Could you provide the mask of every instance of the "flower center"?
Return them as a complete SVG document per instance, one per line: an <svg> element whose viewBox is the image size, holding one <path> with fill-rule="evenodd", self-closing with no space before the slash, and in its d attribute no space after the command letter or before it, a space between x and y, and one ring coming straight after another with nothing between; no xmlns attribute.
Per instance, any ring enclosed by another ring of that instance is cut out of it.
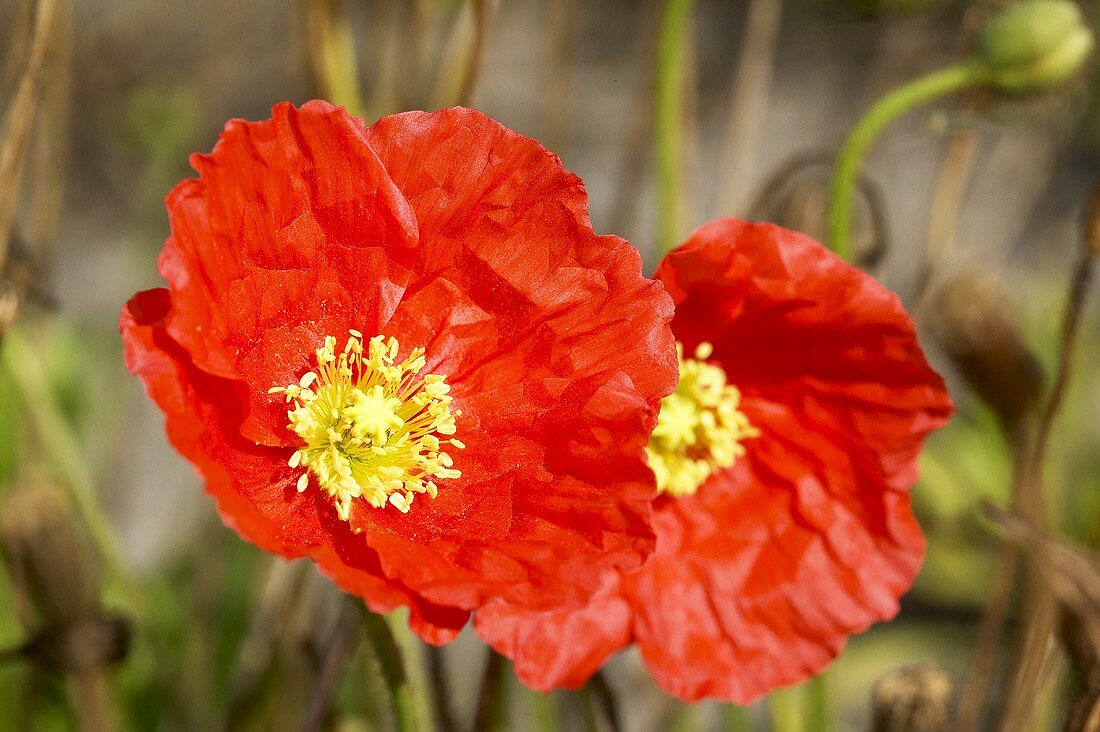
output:
<svg viewBox="0 0 1100 732"><path fill-rule="evenodd" d="M316 350L317 370L306 373L297 384L270 388L269 393L282 393L291 406L288 426L306 444L293 453L288 463L293 468L306 467L297 484L300 493L306 490L311 475L335 502L339 519L348 520L353 499L362 498L378 509L390 504L407 513L417 492L435 498L438 489L432 478L460 478L461 472L453 467L452 457L440 447L445 443L461 449L464 443L456 439L441 439L440 435L455 435L457 411L452 412L450 390L444 375L417 376L426 364L424 348L415 348L402 363L395 362L399 347L397 340L379 335L370 339L365 350L361 332L353 330L341 354L336 352L336 338L326 335L323 346Z"/></svg>
<svg viewBox="0 0 1100 732"><path fill-rule="evenodd" d="M655 474L659 492L675 497L691 495L715 472L731 467L745 451L741 441L761 434L739 409L740 394L736 387L728 384L723 369L705 362L713 351L711 344L703 342L696 350L694 359L684 359L682 344L677 344L680 379L676 390L662 400L658 421L647 447L649 465Z"/></svg>

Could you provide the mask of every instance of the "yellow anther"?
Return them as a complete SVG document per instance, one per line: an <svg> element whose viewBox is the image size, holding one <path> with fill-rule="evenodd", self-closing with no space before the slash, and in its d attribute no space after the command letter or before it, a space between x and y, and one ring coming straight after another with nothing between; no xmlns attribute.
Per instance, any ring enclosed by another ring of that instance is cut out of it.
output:
<svg viewBox="0 0 1100 732"><path fill-rule="evenodd" d="M402 364L394 363L400 348L396 339L376 336L364 346L360 331L349 330L351 337L338 355L334 336L326 336L323 346L316 350L317 369L304 374L295 385L270 388L269 394L282 393L292 407L288 412L288 427L305 442L288 460L290 468L306 467L296 484L300 493L307 489L311 475L334 502L339 519L349 520L354 499L361 498L376 509L390 505L407 513L417 492L435 498L438 488L432 479L461 477L450 454L440 451L440 435L453 435L457 430L445 375L418 375L426 363L423 348L415 348ZM459 449L465 446L454 438L447 442Z"/></svg>
<svg viewBox="0 0 1100 732"><path fill-rule="evenodd" d="M674 497L692 495L714 472L731 467L745 451L742 441L760 434L739 409L740 393L734 386L727 384L724 370L704 361L714 353L711 344L704 342L697 347L694 359L684 359L682 345L677 344L680 378L676 391L662 401L658 422L647 448L649 464L655 474L659 491Z"/></svg>

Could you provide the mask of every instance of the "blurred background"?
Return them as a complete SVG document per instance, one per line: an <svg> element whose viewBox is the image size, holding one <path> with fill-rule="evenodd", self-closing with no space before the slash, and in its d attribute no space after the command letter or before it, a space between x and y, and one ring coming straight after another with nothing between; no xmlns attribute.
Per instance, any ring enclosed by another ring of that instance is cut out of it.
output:
<svg viewBox="0 0 1100 732"><path fill-rule="evenodd" d="M0 224L13 232L0 282L0 333L9 325L0 388L0 531L9 572L0 576L0 722L3 728L298 729L310 702L310 682L323 668L337 609L333 592L306 567L275 562L222 527L190 468L166 443L161 416L123 367L116 323L121 305L134 291L161 285L154 264L168 230L162 197L190 172L187 154L210 149L227 118L265 119L276 101L328 97L370 120L397 111L467 104L544 143L586 182L595 230L625 236L655 265L660 245L719 214L767 219L823 237L831 159L859 115L890 89L970 54L983 24L1006 3L944 0L695 0L677 43L661 45L661 28L673 0L191 0L0 0L0 98L4 105ZM656 688L632 653L620 654L592 689L543 697L524 690L505 667L488 711L479 707L486 651L470 631L441 652L429 652L398 631L398 640L425 670L418 683L449 692L453 728L466 728L480 710L482 723L525 729L549 719L568 729L948 729L936 709L955 709L977 728L992 728L1021 687L1033 702L1025 729L1098 729L1100 619L1096 556L1100 533L1100 318L1088 292L1087 205L1100 177L1100 84L1091 58L1068 82L1040 93L1010 98L979 89L921 106L887 129L864 162L853 237L862 262L907 303L960 408L955 423L932 438L914 496L929 543L925 568L896 619L852 640L814 695L791 689L739 715L716 703L681 705ZM376 667L366 652L357 655L316 724L348 730L391 727ZM83 667L22 644L66 612L97 618ZM661 220L655 154L664 140L655 92L672 87L677 220ZM94 502L121 555L96 560L82 525L82 499ZM1039 595L1051 596L1047 634L1029 644ZM932 716L890 721L900 698ZM53 576L37 577L35 551L45 551ZM1035 583L1037 573L1064 583L1064 591ZM810 701L827 699L826 728ZM1045 477L1029 500L1029 470ZM1037 669L1015 686L1023 660ZM1016 517L997 514L985 504L1013 509ZM1081 6L1091 24L1100 5Z"/></svg>

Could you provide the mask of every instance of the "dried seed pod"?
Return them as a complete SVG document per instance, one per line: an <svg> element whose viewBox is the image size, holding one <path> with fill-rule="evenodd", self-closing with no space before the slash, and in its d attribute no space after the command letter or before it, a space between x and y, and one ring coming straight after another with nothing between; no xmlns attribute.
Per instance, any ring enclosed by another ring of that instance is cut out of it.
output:
<svg viewBox="0 0 1100 732"><path fill-rule="evenodd" d="M820 241L827 239L828 189L833 167L832 155L814 154L794 158L780 167L763 185L761 193L750 209L749 219L769 221L806 234ZM853 212L853 247L856 263L865 268L871 267L879 262L888 245L888 230L881 193L867 176L861 175L858 182L857 195Z"/></svg>
<svg viewBox="0 0 1100 732"><path fill-rule="evenodd" d="M15 589L22 623L32 633L46 628L66 626L98 613L101 576L100 563L86 530L80 522L68 497L56 487L44 484L16 487L0 503L0 550Z"/></svg>
<svg viewBox="0 0 1100 732"><path fill-rule="evenodd" d="M0 500L0 554L8 571L20 620L31 639L19 652L42 668L65 675L66 687L79 729L89 730L117 729L116 712L110 690L109 667L126 656L131 638L130 624L123 617L103 612L99 600L101 589L101 572L99 560L86 529L66 494L49 483L18 486Z"/></svg>
<svg viewBox="0 0 1100 732"><path fill-rule="evenodd" d="M1043 385L1043 376L1040 364L1023 338L1003 281L992 273L962 272L941 286L935 294L930 320L934 335L951 357L970 386L998 415L1006 428L1011 429L1039 403Z"/></svg>
<svg viewBox="0 0 1100 732"><path fill-rule="evenodd" d="M113 614L101 614L91 616L64 626L53 626L43 631L27 645L26 652L43 666L58 673L77 674L119 662L127 655L131 639L131 626L126 618Z"/></svg>
<svg viewBox="0 0 1100 732"><path fill-rule="evenodd" d="M933 732L949 728L954 687L954 679L949 672L930 663L923 663L894 671L879 680L873 690L873 732Z"/></svg>

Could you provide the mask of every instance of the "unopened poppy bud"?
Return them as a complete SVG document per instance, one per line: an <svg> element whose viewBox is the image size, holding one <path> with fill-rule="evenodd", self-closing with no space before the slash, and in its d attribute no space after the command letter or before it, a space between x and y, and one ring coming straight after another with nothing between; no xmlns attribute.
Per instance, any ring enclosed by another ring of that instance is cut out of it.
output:
<svg viewBox="0 0 1100 732"><path fill-rule="evenodd" d="M1079 7L1070 0L1029 0L1006 10L992 20L979 38L979 57L989 73L989 84L1004 92L1017 93L1040 90L1060 84L1080 69L1095 43L1093 34L1083 21Z"/></svg>
<svg viewBox="0 0 1100 732"><path fill-rule="evenodd" d="M1022 337L1002 280L989 274L961 273L941 288L936 296L931 323L935 335L976 394L995 411L1007 428L1011 428L1037 405L1042 389L1042 371L1038 361Z"/></svg>

